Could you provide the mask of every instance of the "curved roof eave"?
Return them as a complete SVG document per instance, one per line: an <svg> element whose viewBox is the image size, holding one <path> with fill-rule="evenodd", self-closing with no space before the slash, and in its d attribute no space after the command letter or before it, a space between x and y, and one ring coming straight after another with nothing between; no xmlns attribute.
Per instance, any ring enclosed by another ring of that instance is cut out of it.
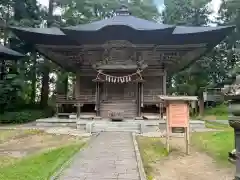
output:
<svg viewBox="0 0 240 180"><path fill-rule="evenodd" d="M23 57L24 57L24 55L18 52L8 48L0 44L0 59L7 59L11 60L16 59Z"/></svg>
<svg viewBox="0 0 240 180"><path fill-rule="evenodd" d="M96 31L100 30L105 27L110 26L126 26L133 29L138 30L157 30L170 29L174 30L175 26L176 25L169 25L157 23L156 22L138 18L133 16L127 15L128 16L124 15L120 16L114 16L114 17L101 20L92 22L87 24L82 24L75 26L70 26L65 28L65 29L81 31Z"/></svg>
<svg viewBox="0 0 240 180"><path fill-rule="evenodd" d="M125 26L109 26L96 31L90 31L74 30L65 28L61 30L74 41L78 41L79 45L86 44L102 44L110 40L125 40L129 41L134 44L146 44L169 45L193 44L206 43L211 43L216 42L220 38L221 40L225 38L228 34L232 32L235 26L208 27L176 27L174 31L170 28L169 30L168 28L159 30L154 30L138 31L131 28L130 29Z"/></svg>
<svg viewBox="0 0 240 180"><path fill-rule="evenodd" d="M120 25L113 26L115 25L108 26L98 31L86 31L68 28L63 28L62 31L58 28L55 27L51 28L22 28L10 27L14 34L22 40L30 44L58 45L69 45L92 44L100 44L104 43L109 40L127 40L135 44L163 44L161 45L186 44L211 43L214 43L220 36L222 41L235 27L235 26L204 27L172 26L159 24L154 22L149 21L140 19L142 21L146 21L151 24L159 25L159 29L148 28L145 30L136 30L125 25L120 26L123 28L118 27ZM96 24L102 21L97 21L89 25ZM89 24L86 25L74 26L77 27L88 26ZM126 18L129 16L122 16ZM115 17L121 17L120 15ZM116 33L118 34L116 37Z"/></svg>
<svg viewBox="0 0 240 180"><path fill-rule="evenodd" d="M27 32L34 33L49 35L57 35L55 36L65 35L60 29L56 27L46 28L39 28L23 27L17 27L13 26L9 28L13 31L14 31L14 30Z"/></svg>
<svg viewBox="0 0 240 180"><path fill-rule="evenodd" d="M55 45L76 45L77 43L68 38L60 29L55 27L49 28L30 28L14 27L10 27L10 30L20 39L30 44L36 44Z"/></svg>
<svg viewBox="0 0 240 180"><path fill-rule="evenodd" d="M200 33L204 33L216 31L225 31L232 30L237 26L233 25L231 26L218 26L214 27L204 26L199 27L193 26L176 26L175 31L174 29L173 34L189 34Z"/></svg>

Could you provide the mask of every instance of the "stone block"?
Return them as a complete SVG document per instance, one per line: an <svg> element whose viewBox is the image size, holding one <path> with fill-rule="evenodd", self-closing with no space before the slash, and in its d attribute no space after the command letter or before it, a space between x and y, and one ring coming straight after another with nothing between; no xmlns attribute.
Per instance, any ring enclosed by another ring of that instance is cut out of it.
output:
<svg viewBox="0 0 240 180"><path fill-rule="evenodd" d="M94 117L94 120L102 120L102 117L98 116Z"/></svg>

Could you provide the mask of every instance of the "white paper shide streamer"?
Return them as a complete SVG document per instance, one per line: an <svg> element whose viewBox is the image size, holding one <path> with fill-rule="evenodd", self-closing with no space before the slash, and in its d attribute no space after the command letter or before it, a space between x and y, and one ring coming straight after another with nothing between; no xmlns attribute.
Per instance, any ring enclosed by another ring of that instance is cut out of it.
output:
<svg viewBox="0 0 240 180"><path fill-rule="evenodd" d="M130 74L132 75L122 76L114 76L106 74L103 73L99 71L98 73L104 76L105 77L105 81L112 83L127 83L132 81L132 76L135 76L139 74L141 76L139 71L136 73Z"/></svg>

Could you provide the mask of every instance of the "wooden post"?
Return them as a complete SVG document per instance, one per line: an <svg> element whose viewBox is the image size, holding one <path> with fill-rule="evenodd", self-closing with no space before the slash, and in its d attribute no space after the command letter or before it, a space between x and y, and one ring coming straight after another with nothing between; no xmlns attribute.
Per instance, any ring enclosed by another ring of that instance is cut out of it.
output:
<svg viewBox="0 0 240 180"><path fill-rule="evenodd" d="M169 143L170 139L170 135L169 122L169 118L168 120L169 115L169 111L168 104L167 105L167 110L166 115L167 113L166 124L166 146L165 144L166 148L168 154L170 151L170 141Z"/></svg>
<svg viewBox="0 0 240 180"><path fill-rule="evenodd" d="M99 87L100 84L97 80L96 85L96 116L100 116L100 85Z"/></svg>
<svg viewBox="0 0 240 180"><path fill-rule="evenodd" d="M164 69L164 73L162 77L162 81L163 91L163 95L166 95L167 93L167 83L166 85L167 81L167 73L166 69ZM161 110L161 115L160 113L161 118L163 118L164 110L164 105L162 102L160 107L159 107Z"/></svg>
<svg viewBox="0 0 240 180"><path fill-rule="evenodd" d="M75 85L75 89L74 94L75 98L79 98L78 97L80 94L80 75L78 72L76 75Z"/></svg>
<svg viewBox="0 0 240 180"><path fill-rule="evenodd" d="M137 84L137 117L140 117L141 115L141 84L139 81Z"/></svg>
<svg viewBox="0 0 240 180"><path fill-rule="evenodd" d="M143 89L142 88L143 82L140 82L139 85L139 115L138 115L140 118L141 114L142 100L142 91Z"/></svg>
<svg viewBox="0 0 240 180"><path fill-rule="evenodd" d="M59 109L59 104L57 102L56 107L56 117L58 117Z"/></svg>
<svg viewBox="0 0 240 180"><path fill-rule="evenodd" d="M137 81L136 87L137 85L136 92L136 97L137 111L137 115L135 116L139 117L138 116L139 112L138 114L139 107L138 109L139 105L139 85L138 87L139 83Z"/></svg>
<svg viewBox="0 0 240 180"><path fill-rule="evenodd" d="M190 136L189 127L189 126L185 128L185 136L186 150L186 154L189 155L190 153L190 139L189 134Z"/></svg>
<svg viewBox="0 0 240 180"><path fill-rule="evenodd" d="M81 118L80 117L81 111L81 104L78 103L77 106L77 119Z"/></svg>
<svg viewBox="0 0 240 180"><path fill-rule="evenodd" d="M166 87L167 79L167 74L166 70L164 70L164 74L162 78L163 91L163 95L166 95L167 93L167 85Z"/></svg>

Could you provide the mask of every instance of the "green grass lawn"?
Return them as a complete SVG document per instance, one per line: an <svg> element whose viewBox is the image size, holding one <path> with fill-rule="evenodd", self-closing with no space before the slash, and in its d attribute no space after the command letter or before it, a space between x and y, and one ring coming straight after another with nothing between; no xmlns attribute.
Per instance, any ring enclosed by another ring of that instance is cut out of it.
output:
<svg viewBox="0 0 240 180"><path fill-rule="evenodd" d="M211 129L224 130L232 130L232 129L228 124L224 124L216 122L212 122L206 121L205 124L206 127Z"/></svg>
<svg viewBox="0 0 240 180"><path fill-rule="evenodd" d="M192 116L191 119L198 120L228 120L229 113L228 106L225 104L219 104L221 105L217 105L217 106L212 108L212 107L207 108L204 110L204 114L201 118L201 116Z"/></svg>
<svg viewBox="0 0 240 180"><path fill-rule="evenodd" d="M163 157L167 156L168 154L162 143L159 138L153 138L143 137L139 136L137 139L141 156L142 158L144 167L147 177L148 180L152 180L153 179L152 175L153 169L153 165Z"/></svg>
<svg viewBox="0 0 240 180"><path fill-rule="evenodd" d="M83 147L84 143L75 143L77 144L73 144L55 149L50 150L46 152L24 158L8 166L0 167L0 179L3 180L48 180L53 174L56 171L71 157Z"/></svg>
<svg viewBox="0 0 240 180"><path fill-rule="evenodd" d="M223 131L219 132L210 132L196 133L192 133L191 142L192 146L193 145L200 150L207 153L208 154L216 160L219 164L226 165L230 165L230 163L228 161L228 152L232 150L234 147L234 136L233 132L230 128L228 129L224 129Z"/></svg>

